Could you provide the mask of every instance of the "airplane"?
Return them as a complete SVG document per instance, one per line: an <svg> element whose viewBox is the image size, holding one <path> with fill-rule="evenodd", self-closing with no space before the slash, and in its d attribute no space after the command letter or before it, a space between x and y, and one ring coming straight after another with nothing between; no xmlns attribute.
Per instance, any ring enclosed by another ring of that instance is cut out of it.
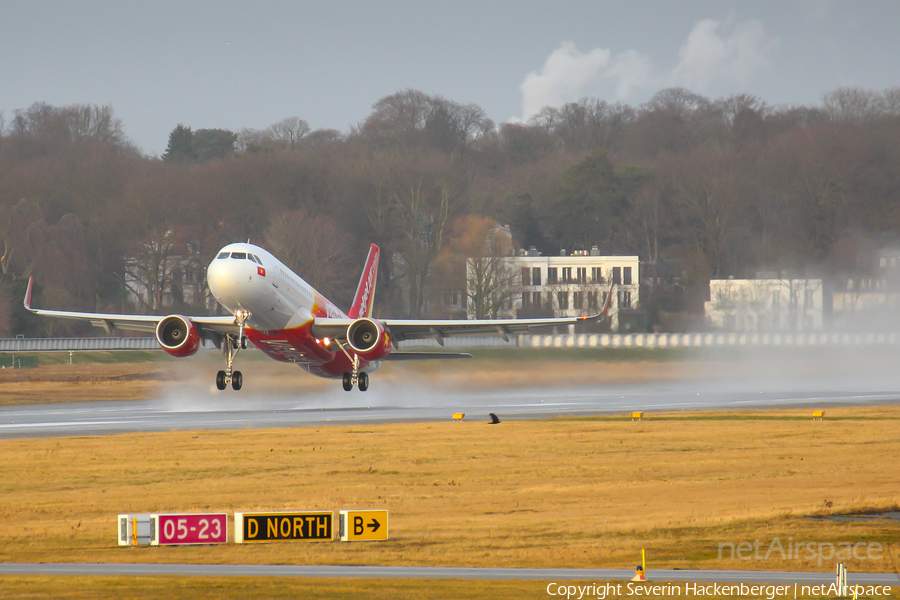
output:
<svg viewBox="0 0 900 600"><path fill-rule="evenodd" d="M223 351L226 365L216 376L216 388L223 391L230 385L235 392L243 387L243 375L234 366L236 355L251 343L272 359L297 365L316 376L342 380L343 389L348 392L355 387L364 392L369 388L369 374L377 370L383 361L472 358L468 353L399 351L398 342L433 338L442 347L445 338L466 335L494 335L509 340L509 335L527 333L537 327L568 325L602 318L608 310L610 293L601 312L591 317L484 320L411 320L374 318L372 314L380 251L376 244L371 245L351 308L346 314L266 250L250 243L232 243L222 248L206 269L208 287L216 299L230 314L223 316L185 316L178 314L163 316L92 313L41 309L31 307L33 276L29 280L23 307L37 315L87 321L111 334L118 329L154 333L163 350L174 357L183 358L195 354L206 339Z"/></svg>

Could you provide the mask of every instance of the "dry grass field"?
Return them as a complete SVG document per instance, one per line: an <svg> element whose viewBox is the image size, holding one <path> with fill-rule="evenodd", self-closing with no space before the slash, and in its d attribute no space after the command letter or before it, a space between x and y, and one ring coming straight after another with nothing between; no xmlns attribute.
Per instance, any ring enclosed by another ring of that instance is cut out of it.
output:
<svg viewBox="0 0 900 600"><path fill-rule="evenodd" d="M73 438L0 440L0 540L0 561L179 562L491 566L624 567L634 565L644 547L651 567L830 570L834 561L784 559L776 553L765 560L718 559L718 544L762 541L767 548L775 537L796 542L880 542L885 548L880 560L846 560L852 571L893 571L900 562L900 528L896 522L836 522L808 519L817 515L900 507L900 407L830 409L826 421L812 421L806 411L654 415L642 422L613 418L506 421L495 427L475 422L349 426L267 430L180 432ZM332 509L387 508L391 515L391 540L376 544L304 543L190 548L120 549L115 546L115 515L120 512Z"/></svg>

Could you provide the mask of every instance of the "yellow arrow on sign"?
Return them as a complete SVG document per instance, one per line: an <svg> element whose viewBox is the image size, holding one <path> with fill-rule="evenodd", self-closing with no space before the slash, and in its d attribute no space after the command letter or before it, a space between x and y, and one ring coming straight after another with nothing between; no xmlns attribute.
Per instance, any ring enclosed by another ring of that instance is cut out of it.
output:
<svg viewBox="0 0 900 600"><path fill-rule="evenodd" d="M388 539L388 510L341 510L340 515L341 541L383 541Z"/></svg>

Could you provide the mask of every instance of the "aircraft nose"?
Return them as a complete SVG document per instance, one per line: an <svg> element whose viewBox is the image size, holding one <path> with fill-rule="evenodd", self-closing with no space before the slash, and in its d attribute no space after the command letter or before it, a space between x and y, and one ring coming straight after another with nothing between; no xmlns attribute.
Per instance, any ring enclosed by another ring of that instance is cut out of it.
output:
<svg viewBox="0 0 900 600"><path fill-rule="evenodd" d="M235 295L239 281L239 269L232 268L230 259L214 259L207 268L207 281L209 289L220 302L226 302Z"/></svg>

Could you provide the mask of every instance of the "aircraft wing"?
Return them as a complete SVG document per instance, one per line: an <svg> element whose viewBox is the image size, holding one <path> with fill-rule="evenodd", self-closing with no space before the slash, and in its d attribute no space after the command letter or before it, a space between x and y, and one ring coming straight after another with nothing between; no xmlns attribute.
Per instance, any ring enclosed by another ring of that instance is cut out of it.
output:
<svg viewBox="0 0 900 600"><path fill-rule="evenodd" d="M458 319L452 320L411 320L377 319L392 336L392 343L408 340L425 339L433 339L443 347L445 338L451 337L481 335L490 336L498 336L508 341L510 335L527 334L544 327L573 325L580 322L594 322L607 317L615 283L611 285L604 304L599 313L591 316L529 319L469 320ZM341 339L346 337L347 329L355 319L315 318L312 327L313 334L318 338L331 338Z"/></svg>
<svg viewBox="0 0 900 600"><path fill-rule="evenodd" d="M443 346L443 338L476 335L499 336L508 341L510 335L527 334L540 327L557 326L566 326L591 319L587 317L574 318L517 319L487 320L382 320L383 324L396 341L423 339L434 339Z"/></svg>
<svg viewBox="0 0 900 600"><path fill-rule="evenodd" d="M132 315L51 310L32 308L31 302L33 278L29 278L26 294L23 304L25 309L35 314L43 316L86 321L97 327L103 328L109 333L116 329L132 331L155 333L157 324L166 316L144 315ZM237 334L239 329L233 316L184 316L196 327L200 330L201 337L215 339L218 335L228 333Z"/></svg>
<svg viewBox="0 0 900 600"><path fill-rule="evenodd" d="M392 361L429 360L439 359L474 358L470 353L430 352L392 352L383 360Z"/></svg>
<svg viewBox="0 0 900 600"><path fill-rule="evenodd" d="M527 334L540 327L573 325L580 322L597 320L605 316L601 313L595 316L534 319L470 320L411 320L377 319L392 336L394 342L421 339L434 339L442 346L444 338L451 337L481 335L498 336L508 340L510 335ZM353 319L316 318L311 328L315 336L321 338L328 337L341 339L346 336L346 332Z"/></svg>

